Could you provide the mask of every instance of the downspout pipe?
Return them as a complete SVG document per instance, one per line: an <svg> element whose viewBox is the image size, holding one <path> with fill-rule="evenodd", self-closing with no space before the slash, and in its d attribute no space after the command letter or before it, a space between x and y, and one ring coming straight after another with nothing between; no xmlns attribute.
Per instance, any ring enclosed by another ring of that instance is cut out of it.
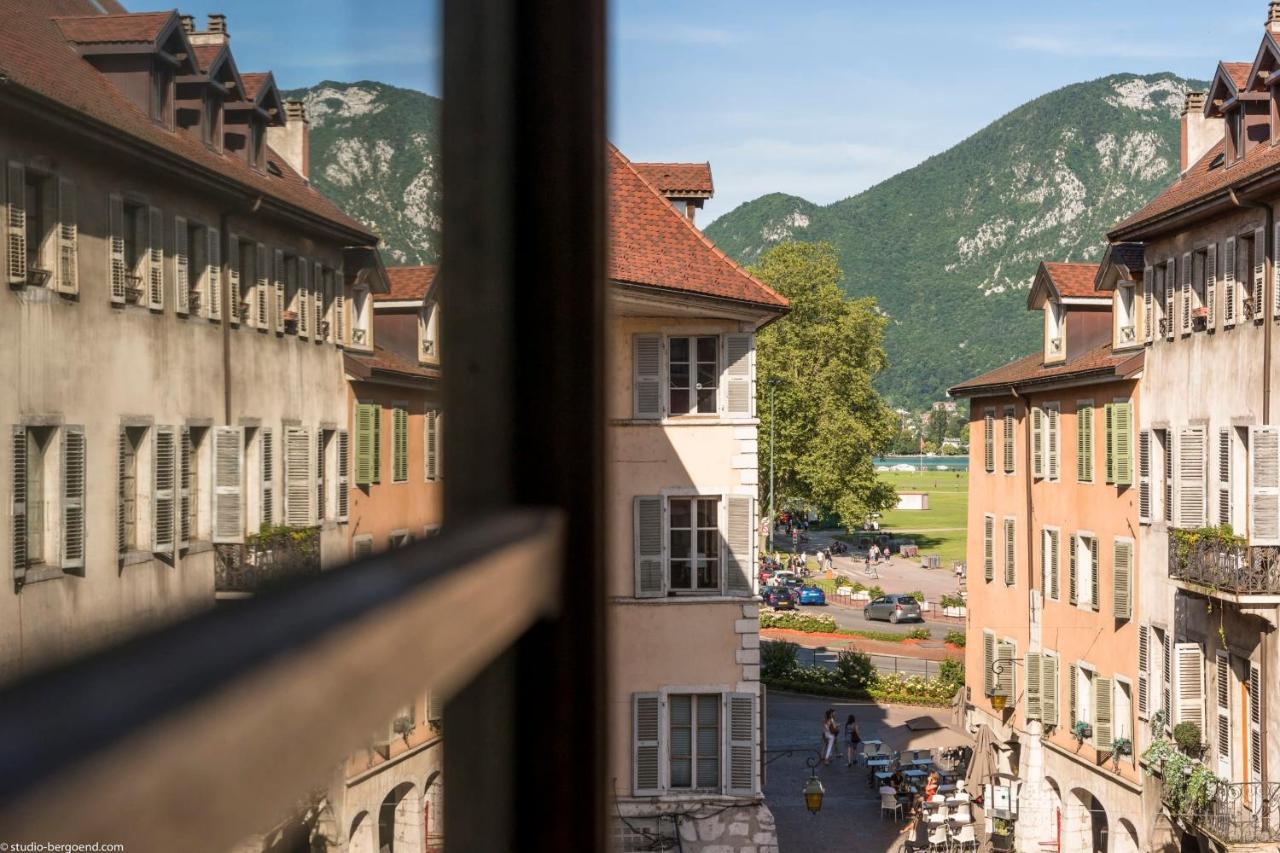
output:
<svg viewBox="0 0 1280 853"><path fill-rule="evenodd" d="M232 384L230 319L232 310L232 298L238 300L239 294L231 294L231 277L229 272L231 236L230 223L233 216L245 214L255 214L260 209L263 200L262 195L251 198L245 198L242 205L223 211L219 217L220 237L222 241L221 252L221 259L225 266L220 277L220 286L222 290L222 301L221 321L223 383L224 425L232 426Z"/></svg>

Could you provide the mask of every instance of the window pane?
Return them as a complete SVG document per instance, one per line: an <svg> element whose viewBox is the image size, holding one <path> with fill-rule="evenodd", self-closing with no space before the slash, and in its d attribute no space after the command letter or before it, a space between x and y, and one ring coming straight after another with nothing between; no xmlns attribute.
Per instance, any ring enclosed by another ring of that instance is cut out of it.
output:
<svg viewBox="0 0 1280 853"><path fill-rule="evenodd" d="M697 384L702 388L715 388L717 378L716 365L699 362L697 368Z"/></svg>
<svg viewBox="0 0 1280 853"><path fill-rule="evenodd" d="M691 528L691 501L687 500L670 500L670 526L673 528Z"/></svg>
<svg viewBox="0 0 1280 853"><path fill-rule="evenodd" d="M696 745L697 765L697 787L719 787L719 743L720 696L716 695L702 695L697 697L697 741Z"/></svg>
<svg viewBox="0 0 1280 853"><path fill-rule="evenodd" d="M671 742L670 749L671 783L673 787L692 787L692 697L688 695L674 695L669 697L670 731Z"/></svg>
<svg viewBox="0 0 1280 853"><path fill-rule="evenodd" d="M670 536L670 556L673 558L691 557L691 552L692 532L688 530L678 530L672 529Z"/></svg>
<svg viewBox="0 0 1280 853"><path fill-rule="evenodd" d="M708 557L718 557L719 532L715 530L699 530L697 536L697 541L698 545L697 556Z"/></svg>
<svg viewBox="0 0 1280 853"><path fill-rule="evenodd" d="M709 389L703 388L697 392L698 397L697 412L703 414L714 414L717 410L717 398L716 389L713 387Z"/></svg>
<svg viewBox="0 0 1280 853"><path fill-rule="evenodd" d="M698 528L718 528L718 515L717 511L718 503L716 500L698 500Z"/></svg>
<svg viewBox="0 0 1280 853"><path fill-rule="evenodd" d="M672 363L689 361L689 340L686 338L672 338L670 341L670 360Z"/></svg>
<svg viewBox="0 0 1280 853"><path fill-rule="evenodd" d="M676 390L672 389L670 396L670 412L673 414L685 414L689 413L691 409L690 402L690 392L686 390Z"/></svg>
<svg viewBox="0 0 1280 853"><path fill-rule="evenodd" d="M704 560L698 562L698 588L703 589L717 589L719 585L718 576L718 566L719 564L717 560Z"/></svg>
<svg viewBox="0 0 1280 853"><path fill-rule="evenodd" d="M715 363L717 356L718 339L715 337L701 337L697 339L697 353L698 361Z"/></svg>
<svg viewBox="0 0 1280 853"><path fill-rule="evenodd" d="M670 367L670 385L673 389L678 388L689 388L690 366L687 364L679 364L673 363Z"/></svg>
<svg viewBox="0 0 1280 853"><path fill-rule="evenodd" d="M670 571L671 575L670 586L673 589L692 589L692 583L690 562L687 560L672 560L670 564Z"/></svg>

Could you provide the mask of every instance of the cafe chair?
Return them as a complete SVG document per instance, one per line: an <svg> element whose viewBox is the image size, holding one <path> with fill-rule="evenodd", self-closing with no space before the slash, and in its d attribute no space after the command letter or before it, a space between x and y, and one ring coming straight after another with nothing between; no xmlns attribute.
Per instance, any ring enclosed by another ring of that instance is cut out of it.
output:
<svg viewBox="0 0 1280 853"><path fill-rule="evenodd" d="M895 795L887 794L881 794L881 804L880 808L882 821L886 811L894 813L897 818L901 820L903 813L903 806L897 799Z"/></svg>
<svg viewBox="0 0 1280 853"><path fill-rule="evenodd" d="M929 851L937 851L937 853L945 853L948 849L950 845L950 840L945 826L940 826L928 834Z"/></svg>
<svg viewBox="0 0 1280 853"><path fill-rule="evenodd" d="M927 822L931 825L945 825L947 821L949 813L947 807L944 805L931 810L927 815Z"/></svg>
<svg viewBox="0 0 1280 853"><path fill-rule="evenodd" d="M952 840L956 849L962 851L969 850L978 851L978 843L973 824L967 824L952 836Z"/></svg>

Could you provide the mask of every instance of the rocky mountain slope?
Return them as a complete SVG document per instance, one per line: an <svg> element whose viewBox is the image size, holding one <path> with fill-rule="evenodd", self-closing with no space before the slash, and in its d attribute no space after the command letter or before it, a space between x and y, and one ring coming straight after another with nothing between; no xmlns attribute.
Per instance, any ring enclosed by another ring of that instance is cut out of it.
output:
<svg viewBox="0 0 1280 853"><path fill-rule="evenodd" d="M857 195L823 207L783 193L767 195L736 208L710 224L705 231L726 252L747 263L782 239L829 240L838 250L849 294L874 296L891 321L885 338L891 365L880 380L881 389L895 404L915 406L941 398L947 386L1028 353L1039 346L1040 319L1024 310L1027 292L1039 260L1096 260L1101 256L1106 229L1147 201L1176 177L1178 162L1178 116L1186 89L1207 86L1168 74L1141 76L1123 74L1065 87L1023 105L952 148Z"/></svg>

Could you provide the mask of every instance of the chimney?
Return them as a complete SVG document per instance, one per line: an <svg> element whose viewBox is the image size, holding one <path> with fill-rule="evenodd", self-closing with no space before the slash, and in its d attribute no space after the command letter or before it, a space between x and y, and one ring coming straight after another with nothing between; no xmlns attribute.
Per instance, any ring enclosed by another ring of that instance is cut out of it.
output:
<svg viewBox="0 0 1280 853"><path fill-rule="evenodd" d="M285 123L283 127L273 126L267 127L267 142L270 147L284 158L294 170L304 178L309 180L309 122L306 116L304 104L301 100L290 100L285 102Z"/></svg>
<svg viewBox="0 0 1280 853"><path fill-rule="evenodd" d="M183 16L183 24L189 35L190 42L194 45L220 45L227 44L230 39L226 24L226 15L218 13L210 13L207 19L208 23L206 32L194 31L194 22L192 16Z"/></svg>
<svg viewBox="0 0 1280 853"><path fill-rule="evenodd" d="M1188 92L1182 109L1181 120L1180 173L1184 174L1224 137L1224 120L1220 117L1206 118L1204 114L1206 96L1204 92ZM1272 9L1280 8L1280 0L1273 0Z"/></svg>
<svg viewBox="0 0 1280 853"><path fill-rule="evenodd" d="M217 13L210 13L207 18L208 22L208 33L215 34L227 35L226 22L226 18L225 14Z"/></svg>
<svg viewBox="0 0 1280 853"><path fill-rule="evenodd" d="M1272 0L1269 4L1267 27L1268 31L1272 33L1280 34L1280 0Z"/></svg>
<svg viewBox="0 0 1280 853"><path fill-rule="evenodd" d="M195 32L194 17L191 15L181 15L181 20L184 31L189 35Z"/></svg>

